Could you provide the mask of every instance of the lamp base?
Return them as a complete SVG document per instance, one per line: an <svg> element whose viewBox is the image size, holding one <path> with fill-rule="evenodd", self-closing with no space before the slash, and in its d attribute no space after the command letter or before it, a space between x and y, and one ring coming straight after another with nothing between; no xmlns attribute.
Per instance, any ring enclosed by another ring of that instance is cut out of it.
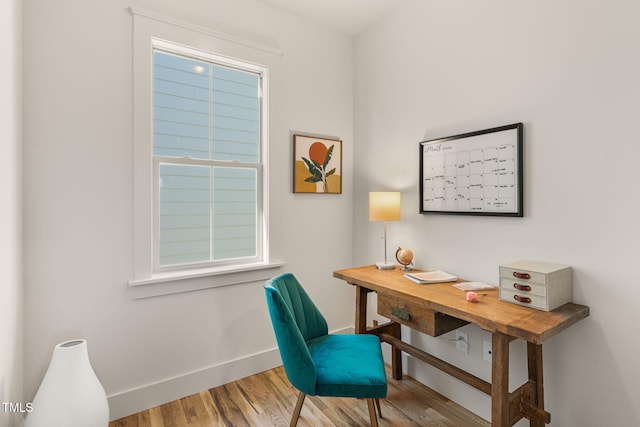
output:
<svg viewBox="0 0 640 427"><path fill-rule="evenodd" d="M391 262L377 262L376 265L377 268L381 270L392 270L395 268L395 264Z"/></svg>

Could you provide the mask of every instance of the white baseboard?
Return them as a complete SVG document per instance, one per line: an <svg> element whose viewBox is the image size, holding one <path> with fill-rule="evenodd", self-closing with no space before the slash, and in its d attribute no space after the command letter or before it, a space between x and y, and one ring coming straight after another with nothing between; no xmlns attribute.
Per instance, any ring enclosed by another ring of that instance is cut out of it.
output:
<svg viewBox="0 0 640 427"><path fill-rule="evenodd" d="M269 350L215 365L168 379L129 390L113 394L108 397L110 412L110 419L114 420L169 402L252 375L281 365L281 359L277 348Z"/></svg>
<svg viewBox="0 0 640 427"><path fill-rule="evenodd" d="M274 348L225 362L154 383L145 385L132 389L108 395L111 421L169 402L252 375L274 368L282 364L278 348ZM353 327L346 327L331 333L353 333Z"/></svg>

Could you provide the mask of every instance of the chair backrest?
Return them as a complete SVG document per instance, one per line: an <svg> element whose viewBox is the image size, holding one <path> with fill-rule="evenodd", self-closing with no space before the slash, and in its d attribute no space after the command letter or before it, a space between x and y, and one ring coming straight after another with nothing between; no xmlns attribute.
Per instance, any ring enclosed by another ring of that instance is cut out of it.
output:
<svg viewBox="0 0 640 427"><path fill-rule="evenodd" d="M294 276L287 272L268 281L264 286L270 315L286 374L290 382L299 390L307 394L314 395L316 384L316 371L305 341L327 334L329 330L325 319Z"/></svg>

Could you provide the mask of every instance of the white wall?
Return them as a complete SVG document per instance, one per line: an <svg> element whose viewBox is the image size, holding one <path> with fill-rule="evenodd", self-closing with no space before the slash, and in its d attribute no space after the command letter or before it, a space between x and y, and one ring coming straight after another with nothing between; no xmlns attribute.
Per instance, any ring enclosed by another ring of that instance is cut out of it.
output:
<svg viewBox="0 0 640 427"><path fill-rule="evenodd" d="M520 259L533 259L570 264L574 269L574 302L590 306L592 316L544 343L546 404L554 426L640 425L637 391L639 342L635 339L640 318L635 271L640 254L640 227L637 220L640 147L636 128L640 102L640 28L637 24L640 6L636 0L515 2L507 0L442 2L429 0L409 0L405 6L356 40L355 89L354 262L365 265L381 258L380 225L367 221L367 191L394 189L403 191L402 221L389 225L390 245L413 248L418 268L445 270L466 278L497 283L499 264ZM523 121L525 126L525 218L418 215L418 141L513 123ZM482 341L490 336L476 327L466 327L472 343L469 356L455 351L453 343L413 333L410 340L488 380L490 365L481 359ZM489 398L418 363L409 363L410 374L489 419ZM526 376L523 342L514 342L511 364L516 371L513 387Z"/></svg>
<svg viewBox="0 0 640 427"><path fill-rule="evenodd" d="M217 31L276 42L284 54L271 68L270 105L271 215L275 257L287 261L285 269L296 274L326 315L332 330L352 325L353 291L330 276L333 270L351 264L353 108L353 47L350 39L251 0L141 1L106 1L98 2L25 0L24 4L25 204L25 399L31 399L44 375L54 344L73 337L87 338L91 361L110 398L112 419L280 364L260 282L134 301L126 282L132 278L133 228L132 185L132 19L126 9L131 4ZM343 195L305 196L291 194L291 129L343 138Z"/></svg>
<svg viewBox="0 0 640 427"><path fill-rule="evenodd" d="M21 198L22 176L21 159L22 155L21 116L21 79L20 75L21 51L21 1L11 0L0 4L0 55L3 59L0 63L0 148L0 192L2 199L0 206L0 373L0 402L17 404L24 403L22 383L23 356L23 308L21 262L22 209ZM4 427L17 426L21 413L11 413L4 404L0 409L0 426Z"/></svg>

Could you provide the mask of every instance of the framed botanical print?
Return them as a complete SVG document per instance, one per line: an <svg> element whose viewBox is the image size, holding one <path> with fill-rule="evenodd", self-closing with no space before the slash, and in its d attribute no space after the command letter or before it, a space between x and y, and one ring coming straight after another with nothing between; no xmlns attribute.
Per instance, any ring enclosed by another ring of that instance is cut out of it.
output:
<svg viewBox="0 0 640 427"><path fill-rule="evenodd" d="M294 159L293 170L293 193L338 194L342 194L342 140L298 134L293 135L293 155Z"/></svg>

